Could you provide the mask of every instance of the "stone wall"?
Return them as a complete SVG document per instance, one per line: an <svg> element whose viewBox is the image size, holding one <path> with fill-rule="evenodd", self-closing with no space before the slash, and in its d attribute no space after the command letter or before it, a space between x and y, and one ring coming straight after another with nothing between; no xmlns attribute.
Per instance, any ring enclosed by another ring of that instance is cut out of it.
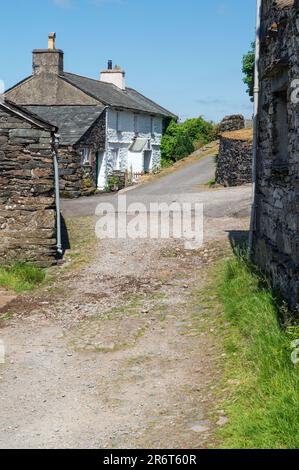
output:
<svg viewBox="0 0 299 470"><path fill-rule="evenodd" d="M276 1L264 0L263 7L261 46L260 73L262 78L258 124L258 137L256 212L254 236L254 260L269 276L275 289L283 296L293 310L297 308L299 301L299 145L298 133L299 117L298 104L290 98L294 92L293 81L299 79L299 63L297 45L299 41L298 23L299 25L298 1Z"/></svg>
<svg viewBox="0 0 299 470"><path fill-rule="evenodd" d="M244 129L245 125L245 119L243 115L232 115L224 117L219 126L219 133L221 133L238 130L243 129Z"/></svg>
<svg viewBox="0 0 299 470"><path fill-rule="evenodd" d="M90 148L90 163L83 166L83 176L81 190L81 195L86 196L94 194L97 189L97 151L105 151L106 145L106 110L99 118L95 123L89 130L82 138L79 143L78 147L80 152L82 148L86 147Z"/></svg>
<svg viewBox="0 0 299 470"><path fill-rule="evenodd" d="M61 197L66 198L78 198L81 194L83 173L81 159L82 161L80 150L72 146L65 147L64 145L59 148L59 160L60 182L60 191Z"/></svg>
<svg viewBox="0 0 299 470"><path fill-rule="evenodd" d="M53 134L49 131L40 129L22 118L6 110L0 104L0 264L7 264L14 260L19 260L33 262L41 266L47 266L53 264L56 258L56 220L53 159L52 150Z"/></svg>
<svg viewBox="0 0 299 470"><path fill-rule="evenodd" d="M252 182L252 130L245 130L223 133L220 138L220 147L217 161L216 176L216 183L226 186L237 186Z"/></svg>

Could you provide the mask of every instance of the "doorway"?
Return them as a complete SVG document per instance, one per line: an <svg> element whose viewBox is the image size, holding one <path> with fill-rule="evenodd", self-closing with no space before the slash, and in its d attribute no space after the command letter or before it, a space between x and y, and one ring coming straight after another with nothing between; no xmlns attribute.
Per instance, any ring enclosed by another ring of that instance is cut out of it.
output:
<svg viewBox="0 0 299 470"><path fill-rule="evenodd" d="M144 151L144 172L146 173L150 173L152 166L152 151Z"/></svg>

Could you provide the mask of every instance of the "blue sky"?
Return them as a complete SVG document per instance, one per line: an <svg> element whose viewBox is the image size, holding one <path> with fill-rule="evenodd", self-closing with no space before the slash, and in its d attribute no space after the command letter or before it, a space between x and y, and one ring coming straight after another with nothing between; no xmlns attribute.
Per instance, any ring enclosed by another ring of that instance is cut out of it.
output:
<svg viewBox="0 0 299 470"><path fill-rule="evenodd" d="M137 89L167 108L179 115L182 119L202 115L209 119L220 120L225 114L240 113L251 116L252 108L242 80L241 60L254 36L255 16L255 0L41 0L11 0L1 3L0 58L0 76L7 88L31 73L31 51L35 48L47 48L47 33L54 30L57 34L57 46L65 51L65 70L98 79L100 70L105 67L109 58L127 71L127 84Z"/></svg>

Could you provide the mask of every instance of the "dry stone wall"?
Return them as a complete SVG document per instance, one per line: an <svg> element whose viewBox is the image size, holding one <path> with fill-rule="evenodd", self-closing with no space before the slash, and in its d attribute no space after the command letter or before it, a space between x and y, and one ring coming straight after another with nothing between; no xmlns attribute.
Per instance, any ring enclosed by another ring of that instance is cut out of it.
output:
<svg viewBox="0 0 299 470"><path fill-rule="evenodd" d="M59 161L60 183L60 191L61 197L68 198L76 198L81 196L82 186L83 171L82 166L82 158L81 154L80 149L73 146L61 146L59 149Z"/></svg>
<svg viewBox="0 0 299 470"><path fill-rule="evenodd" d="M216 183L226 186L238 186L252 182L252 130L247 131L227 132L220 137L220 148L217 161L216 178Z"/></svg>

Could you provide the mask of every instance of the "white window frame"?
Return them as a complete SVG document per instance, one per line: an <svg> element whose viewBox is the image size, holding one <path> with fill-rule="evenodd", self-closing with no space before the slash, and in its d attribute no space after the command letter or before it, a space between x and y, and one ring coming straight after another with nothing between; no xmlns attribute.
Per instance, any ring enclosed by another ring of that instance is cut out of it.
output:
<svg viewBox="0 0 299 470"><path fill-rule="evenodd" d="M82 150L82 165L90 165L90 155L91 151L89 147L84 147Z"/></svg>

